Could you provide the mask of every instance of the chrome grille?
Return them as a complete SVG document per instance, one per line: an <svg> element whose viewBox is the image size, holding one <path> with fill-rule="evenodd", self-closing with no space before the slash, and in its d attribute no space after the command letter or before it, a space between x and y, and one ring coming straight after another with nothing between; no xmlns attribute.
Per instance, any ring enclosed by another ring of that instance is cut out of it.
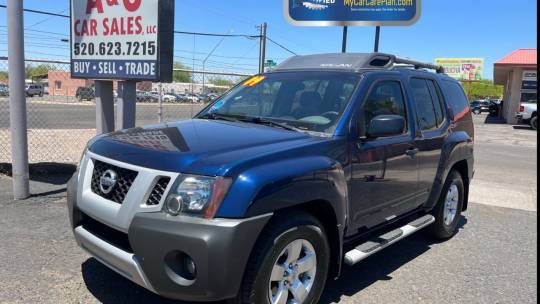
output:
<svg viewBox="0 0 540 304"><path fill-rule="evenodd" d="M138 172L108 164L97 160L93 160L94 166L91 182L91 188L92 192L106 199L110 200L119 204L122 204L127 194L138 174ZM113 188L111 192L107 194L102 192L100 188L100 179L106 170L113 170L117 175L117 181Z"/></svg>
<svg viewBox="0 0 540 304"><path fill-rule="evenodd" d="M151 192L147 201L146 204L150 206L158 205L160 202L170 181L170 177L161 177L156 184Z"/></svg>

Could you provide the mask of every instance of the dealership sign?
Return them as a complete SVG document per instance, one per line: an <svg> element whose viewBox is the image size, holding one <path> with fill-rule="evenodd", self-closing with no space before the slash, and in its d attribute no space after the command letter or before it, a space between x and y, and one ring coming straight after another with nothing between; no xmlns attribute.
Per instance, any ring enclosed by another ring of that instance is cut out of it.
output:
<svg viewBox="0 0 540 304"><path fill-rule="evenodd" d="M447 75L458 80L465 81L477 81L482 79L484 62L484 58L439 58L435 59L435 65L443 66Z"/></svg>
<svg viewBox="0 0 540 304"><path fill-rule="evenodd" d="M284 0L284 13L287 20L294 25L309 26L383 26L410 25L414 23L419 19L421 11L421 0Z"/></svg>
<svg viewBox="0 0 540 304"><path fill-rule="evenodd" d="M174 25L174 0L71 0L71 72L73 78L102 79L166 81L172 81Z"/></svg>

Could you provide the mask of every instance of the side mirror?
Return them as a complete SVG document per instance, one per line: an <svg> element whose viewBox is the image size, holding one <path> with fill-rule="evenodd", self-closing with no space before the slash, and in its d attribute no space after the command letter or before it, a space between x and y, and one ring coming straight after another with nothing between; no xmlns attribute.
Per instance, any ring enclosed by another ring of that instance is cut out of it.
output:
<svg viewBox="0 0 540 304"><path fill-rule="evenodd" d="M400 135L405 131L406 123L405 118L401 116L397 115L380 115L373 118L370 122L368 127L367 134L366 134L368 138L373 138L386 137Z"/></svg>

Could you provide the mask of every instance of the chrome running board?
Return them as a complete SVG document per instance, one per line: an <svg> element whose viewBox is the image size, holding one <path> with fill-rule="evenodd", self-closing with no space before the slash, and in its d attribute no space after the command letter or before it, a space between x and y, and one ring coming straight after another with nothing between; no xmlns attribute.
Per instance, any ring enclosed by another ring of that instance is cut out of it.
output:
<svg viewBox="0 0 540 304"><path fill-rule="evenodd" d="M391 245L399 241L432 224L436 220L433 216L428 214L399 228L372 239L358 246L345 254L345 263L350 266L355 264Z"/></svg>

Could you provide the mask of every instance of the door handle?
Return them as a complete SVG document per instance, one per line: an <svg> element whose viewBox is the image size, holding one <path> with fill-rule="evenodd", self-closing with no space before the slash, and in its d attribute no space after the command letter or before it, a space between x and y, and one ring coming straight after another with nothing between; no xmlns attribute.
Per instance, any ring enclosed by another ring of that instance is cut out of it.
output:
<svg viewBox="0 0 540 304"><path fill-rule="evenodd" d="M419 150L420 149L412 147L410 148L405 152L406 154L407 155L413 158L414 157L418 154Z"/></svg>

